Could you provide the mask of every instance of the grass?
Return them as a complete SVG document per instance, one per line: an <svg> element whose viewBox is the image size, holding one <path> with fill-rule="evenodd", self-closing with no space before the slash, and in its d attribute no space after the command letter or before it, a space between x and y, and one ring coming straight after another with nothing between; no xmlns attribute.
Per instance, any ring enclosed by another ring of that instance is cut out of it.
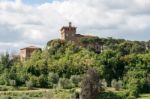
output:
<svg viewBox="0 0 150 99"><path fill-rule="evenodd" d="M27 90L27 88L25 87L14 88L10 86L4 86L0 85L0 99L70 99L70 98L72 94L71 89L49 89L37 88L33 90Z"/></svg>
<svg viewBox="0 0 150 99"><path fill-rule="evenodd" d="M71 99L72 93L73 95L74 90L79 91L81 90L79 88L69 89L50 89L36 88L33 90L27 90L27 88L25 87L14 88L10 86L1 86L0 84L0 89L3 89L0 92L0 99ZM103 94L100 95L102 98L104 95L105 99L112 99L112 96L114 97L113 99L121 99L116 97L120 97L120 95L124 95L125 90L123 90L117 91L113 88L108 87ZM150 99L150 94L141 94L139 99Z"/></svg>
<svg viewBox="0 0 150 99"><path fill-rule="evenodd" d="M150 93L148 94L141 94L139 98L137 99L150 99Z"/></svg>

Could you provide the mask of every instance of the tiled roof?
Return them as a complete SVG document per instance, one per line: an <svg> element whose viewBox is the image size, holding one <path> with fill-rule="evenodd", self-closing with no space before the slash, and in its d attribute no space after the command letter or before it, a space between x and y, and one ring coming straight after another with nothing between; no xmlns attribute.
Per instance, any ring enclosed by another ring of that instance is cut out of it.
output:
<svg viewBox="0 0 150 99"><path fill-rule="evenodd" d="M27 49L41 49L38 47L34 46L30 46L28 47L23 48L20 50Z"/></svg>

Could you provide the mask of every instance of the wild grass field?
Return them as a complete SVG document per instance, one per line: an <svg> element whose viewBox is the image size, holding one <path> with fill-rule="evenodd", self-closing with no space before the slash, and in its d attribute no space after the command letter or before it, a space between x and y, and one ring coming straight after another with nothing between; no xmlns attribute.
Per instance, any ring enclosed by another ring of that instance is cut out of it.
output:
<svg viewBox="0 0 150 99"><path fill-rule="evenodd" d="M55 89L36 89L34 90L21 90L5 91L0 91L0 99L70 99L71 97L71 90Z"/></svg>
<svg viewBox="0 0 150 99"><path fill-rule="evenodd" d="M76 99L73 96L73 92L76 90L80 90L79 88L67 89L51 89L37 88L33 90L28 90L26 87L14 88L10 86L0 86L1 90L3 88L8 89L4 91L0 91L0 99ZM106 88L105 92L100 94L100 98L98 99L124 99L122 98L117 97L123 95L123 93L126 91L124 90L117 91L113 88L109 87L107 88ZM150 99L150 94L141 94L139 98L137 99Z"/></svg>

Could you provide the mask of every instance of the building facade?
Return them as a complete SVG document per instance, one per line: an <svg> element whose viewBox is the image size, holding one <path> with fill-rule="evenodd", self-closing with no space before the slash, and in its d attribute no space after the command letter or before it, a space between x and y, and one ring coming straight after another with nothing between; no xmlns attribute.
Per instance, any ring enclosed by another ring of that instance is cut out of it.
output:
<svg viewBox="0 0 150 99"><path fill-rule="evenodd" d="M40 50L42 49L34 46L30 46L25 48L20 49L20 55L19 53L20 59L22 62L27 60L31 55L34 51L39 50Z"/></svg>
<svg viewBox="0 0 150 99"><path fill-rule="evenodd" d="M64 26L60 29L61 35L61 39L64 40L69 41L73 41L79 45L85 47L89 47L94 48L96 52L101 52L102 48L101 44L97 43L99 42L86 43L82 43L78 42L82 39L87 38L94 38L92 39L97 38L96 36L86 35L77 34L76 31L77 28L73 26L72 26L71 22L69 22L69 26Z"/></svg>

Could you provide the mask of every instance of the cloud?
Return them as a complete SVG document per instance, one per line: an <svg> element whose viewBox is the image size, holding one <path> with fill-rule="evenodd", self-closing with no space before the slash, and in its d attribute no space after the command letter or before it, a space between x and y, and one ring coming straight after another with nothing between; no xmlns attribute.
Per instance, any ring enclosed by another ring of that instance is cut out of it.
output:
<svg viewBox="0 0 150 99"><path fill-rule="evenodd" d="M93 0L68 0L54 1L50 3L45 3L37 5L31 5L26 4L21 0L1 0L0 3L0 47L4 49L18 49L25 46L32 44L39 46L44 46L48 40L59 38L60 36L59 30L63 25L67 25L68 22L71 21L78 27L78 33L96 35L102 37L107 37L109 36L134 40L148 40L150 36L150 10L149 12L150 6L150 0ZM13 47L17 45L17 47Z"/></svg>

